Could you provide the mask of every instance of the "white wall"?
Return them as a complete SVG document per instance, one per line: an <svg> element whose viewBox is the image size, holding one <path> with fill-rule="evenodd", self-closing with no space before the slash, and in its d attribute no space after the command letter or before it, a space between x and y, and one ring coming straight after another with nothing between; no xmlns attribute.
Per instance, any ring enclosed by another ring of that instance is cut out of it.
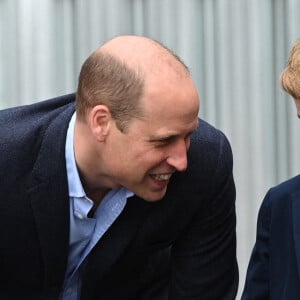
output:
<svg viewBox="0 0 300 300"><path fill-rule="evenodd" d="M255 236L257 211L265 193L269 187L298 173L300 169L298 155L300 147L299 124L291 98L282 92L279 85L278 78L286 62L289 50L293 42L300 37L300 1L296 0L144 0L0 0L0 108L32 102L74 91L80 66L89 53L107 39L120 34L142 34L159 40L179 54L190 68L202 99L201 116L225 132L231 142L234 155L234 171L237 189L238 243L238 257L240 269L240 291L243 285L246 268Z"/></svg>

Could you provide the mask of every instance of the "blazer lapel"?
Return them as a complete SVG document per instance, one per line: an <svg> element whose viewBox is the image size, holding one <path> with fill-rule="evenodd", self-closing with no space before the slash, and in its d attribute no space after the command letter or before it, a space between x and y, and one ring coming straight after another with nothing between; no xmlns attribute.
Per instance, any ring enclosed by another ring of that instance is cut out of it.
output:
<svg viewBox="0 0 300 300"><path fill-rule="evenodd" d="M67 180L65 156L65 147L66 135L68 124L74 109L73 104L58 115L48 127L44 134L39 153L32 172L32 176L28 191L34 215L44 263L45 289L45 293L54 293L53 288L56 288L55 293L58 293L63 283L67 263L69 240L69 201Z"/></svg>
<svg viewBox="0 0 300 300"><path fill-rule="evenodd" d="M298 273L300 278L300 191L295 193L292 196L292 206L293 230L295 247L295 253L297 261Z"/></svg>
<svg viewBox="0 0 300 300"><path fill-rule="evenodd" d="M30 190L29 194L31 198L31 202L34 215L42 253L45 273L45 287L46 291L54 287L60 287L62 286L67 263L69 238L69 206L68 195L65 182L64 184L62 180L57 180L42 183Z"/></svg>
<svg viewBox="0 0 300 300"><path fill-rule="evenodd" d="M126 249L134 237L140 225L145 218L152 204L136 196L127 199L127 203L123 211L109 229L100 240L84 263L85 263L85 267L83 279L86 279L85 283L89 284L89 278L97 278L99 281L103 275L116 261Z"/></svg>

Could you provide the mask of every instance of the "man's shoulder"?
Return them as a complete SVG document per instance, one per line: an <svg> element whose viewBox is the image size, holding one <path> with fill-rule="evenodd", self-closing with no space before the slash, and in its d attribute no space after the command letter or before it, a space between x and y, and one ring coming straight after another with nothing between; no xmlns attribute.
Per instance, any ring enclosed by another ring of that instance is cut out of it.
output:
<svg viewBox="0 0 300 300"><path fill-rule="evenodd" d="M31 104L31 106L44 107L59 108L72 103L75 103L75 93L69 93L71 94L67 94L51 98L40 101L33 104Z"/></svg>
<svg viewBox="0 0 300 300"><path fill-rule="evenodd" d="M12 117L16 114L25 114L28 112L41 112L41 113L47 110L55 110L75 102L75 95L73 92L72 94L68 94L48 99L36 102L29 104L12 107L0 110L1 117L6 116Z"/></svg>
<svg viewBox="0 0 300 300"><path fill-rule="evenodd" d="M201 138L207 140L207 139L212 140L218 139L220 135L223 135L223 132L219 129L214 126L203 119L199 118L198 128L197 129L194 134L194 137L201 139Z"/></svg>
<svg viewBox="0 0 300 300"><path fill-rule="evenodd" d="M14 154L17 148L21 150L17 153L23 152L26 149L32 149L29 151L33 151L33 144L36 148L42 140L51 124L51 131L56 128L61 131L66 131L69 119L70 119L75 109L74 102L75 96L72 94L41 101L33 104L9 108L0 111L0 137L2 142L0 146L1 152L11 156L10 154L13 150Z"/></svg>
<svg viewBox="0 0 300 300"><path fill-rule="evenodd" d="M226 135L221 130L217 128L205 121L199 118L199 124L197 130L192 134L191 139L191 145L189 151L189 158L192 162L194 161L199 163L213 165L221 163L228 163L229 167L231 168L233 162L231 145Z"/></svg>
<svg viewBox="0 0 300 300"><path fill-rule="evenodd" d="M0 126L4 131L6 127L14 128L16 125L16 129L21 127L22 125L31 124L37 124L41 122L47 122L47 120L51 120L54 116L71 107L74 107L75 99L75 94L69 94L41 101L30 104L19 106L7 108L0 111Z"/></svg>

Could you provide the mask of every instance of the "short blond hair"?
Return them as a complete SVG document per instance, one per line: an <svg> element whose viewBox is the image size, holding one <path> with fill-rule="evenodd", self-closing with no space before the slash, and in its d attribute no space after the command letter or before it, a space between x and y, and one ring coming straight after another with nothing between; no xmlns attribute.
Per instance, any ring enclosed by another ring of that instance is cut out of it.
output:
<svg viewBox="0 0 300 300"><path fill-rule="evenodd" d="M280 79L282 87L285 91L295 99L300 99L300 38L294 45L291 50L289 55L288 62L286 66L281 75Z"/></svg>

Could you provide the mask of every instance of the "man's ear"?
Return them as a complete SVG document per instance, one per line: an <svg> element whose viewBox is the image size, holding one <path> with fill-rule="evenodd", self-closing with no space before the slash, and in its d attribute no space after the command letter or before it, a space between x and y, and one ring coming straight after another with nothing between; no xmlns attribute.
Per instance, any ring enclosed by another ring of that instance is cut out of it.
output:
<svg viewBox="0 0 300 300"><path fill-rule="evenodd" d="M112 117L109 108L105 105L97 105L91 109L89 113L89 119L90 127L94 137L100 142L104 141L108 133L110 126Z"/></svg>

